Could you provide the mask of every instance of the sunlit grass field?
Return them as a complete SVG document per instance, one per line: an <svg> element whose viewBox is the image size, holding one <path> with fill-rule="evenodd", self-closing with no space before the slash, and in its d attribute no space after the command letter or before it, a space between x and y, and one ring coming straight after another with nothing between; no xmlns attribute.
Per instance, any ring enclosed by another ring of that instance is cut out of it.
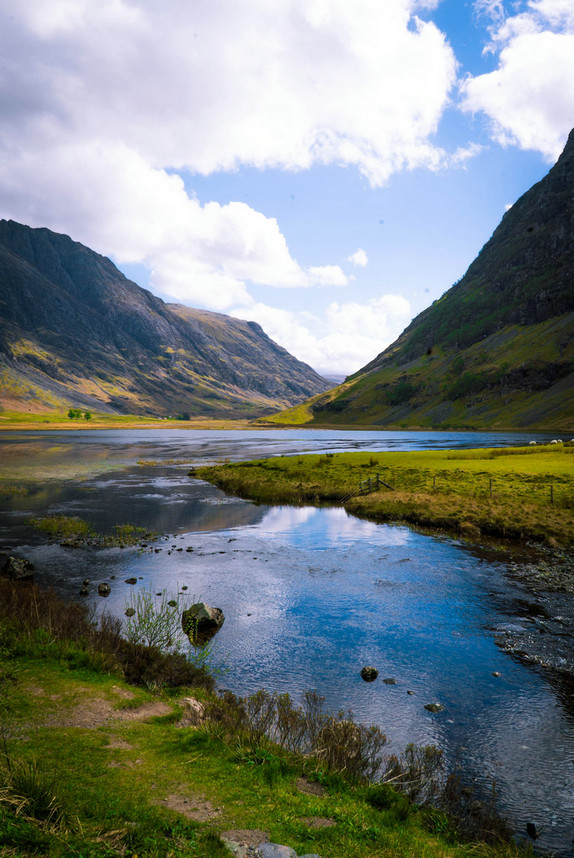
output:
<svg viewBox="0 0 574 858"><path fill-rule="evenodd" d="M284 457L195 469L194 474L215 483L223 489L260 502L306 504L343 503L349 511L383 521L400 521L441 530L463 532L472 538L484 535L523 540L528 539L566 547L574 544L574 444L451 451L368 453L343 453Z"/></svg>

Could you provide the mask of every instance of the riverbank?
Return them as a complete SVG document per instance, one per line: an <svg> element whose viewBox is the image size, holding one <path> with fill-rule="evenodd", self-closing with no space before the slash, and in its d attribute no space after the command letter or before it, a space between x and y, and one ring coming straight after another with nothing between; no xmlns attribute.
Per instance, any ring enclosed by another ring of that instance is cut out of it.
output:
<svg viewBox="0 0 574 858"><path fill-rule="evenodd" d="M198 858L254 855L253 846L267 841L289 845L298 854L318 854L323 858L385 858L407 856L454 858L471 855L505 858L519 853L513 844L500 841L502 827L462 790L457 793L458 809L465 812L457 825L444 813L411 798L413 769L403 793L389 786L371 786L341 773L345 759L342 735L335 743L342 756L300 755L264 738L262 698L243 708L237 701L209 690L211 679L200 670L193 680L169 671L169 655L160 663L148 648L139 646L139 662L145 666L135 685L126 681L126 670L113 655L123 647L108 623L96 630L80 606L66 605L28 585L0 581L0 851L4 856L71 855L181 858L191 853ZM301 724L283 700L283 712L291 711L291 741ZM475 829L472 843L462 833L473 823ZM325 720L349 730L350 721Z"/></svg>
<svg viewBox="0 0 574 858"><path fill-rule="evenodd" d="M116 429L197 429L201 430L218 429L244 429L253 428L252 421L244 419L196 417L188 419L161 417L144 417L140 415L102 414L88 412L91 416L88 420L83 416L79 418L70 419L66 413L40 412L20 412L0 411L0 431L50 430L61 431ZM257 428L266 428L265 424Z"/></svg>
<svg viewBox="0 0 574 858"><path fill-rule="evenodd" d="M377 521L406 523L479 541L486 536L516 542L532 541L556 548L570 548L574 543L574 443L552 445L488 449L374 453L337 453L322 455L290 456L192 469L191 475L208 480L224 490L258 502L278 504L342 504L348 512ZM566 579L559 584L569 586L571 582Z"/></svg>

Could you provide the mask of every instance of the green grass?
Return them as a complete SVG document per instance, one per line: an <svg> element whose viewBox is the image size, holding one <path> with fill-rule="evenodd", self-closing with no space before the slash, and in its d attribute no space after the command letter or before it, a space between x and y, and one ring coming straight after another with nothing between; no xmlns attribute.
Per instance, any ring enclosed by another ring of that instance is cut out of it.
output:
<svg viewBox="0 0 574 858"><path fill-rule="evenodd" d="M221 716L240 712L204 687L168 689L155 693L128 684L113 663L95 671L90 644L63 636L60 626L44 636L34 622L45 623L48 607L53 621L60 608L54 599L38 604L33 589L19 589L11 609L2 610L8 592L5 584L0 605L0 856L127 856L131 858L211 858L228 855L219 834L230 829L258 829L266 831L272 841L289 845L300 854L316 852L324 858L405 858L412 856L455 858L473 855L501 858L519 854L510 843L463 842L454 824L444 813L417 806L391 787L372 787L329 772L315 759L295 754L267 740L232 731ZM190 694L221 715L197 728L180 726L181 698ZM297 788L297 779L320 780L325 793L311 796ZM92 656L81 665L63 656L75 650ZM314 828L310 821L318 817L334 821L332 827ZM201 805L206 812L201 819L188 818L186 811ZM11 623L15 609L28 620Z"/></svg>
<svg viewBox="0 0 574 858"><path fill-rule="evenodd" d="M574 444L484 450L371 453L344 453L286 457L194 469L193 474L216 484L225 490L265 503L340 503L351 494L343 503L349 511L380 521L404 522L450 532L471 532L473 528L480 534L516 540L529 540L566 547L574 545ZM374 482L377 477L389 486L364 496L357 496L360 483L370 477Z"/></svg>
<svg viewBox="0 0 574 858"><path fill-rule="evenodd" d="M46 534L53 539L76 540L89 540L90 544L95 544L102 547L108 547L132 545L137 545L143 541L153 541L157 538L158 534L143 527L130 524L115 524L113 534L98 534L89 523L80 517L60 515L53 515L44 517L30 519L29 523Z"/></svg>

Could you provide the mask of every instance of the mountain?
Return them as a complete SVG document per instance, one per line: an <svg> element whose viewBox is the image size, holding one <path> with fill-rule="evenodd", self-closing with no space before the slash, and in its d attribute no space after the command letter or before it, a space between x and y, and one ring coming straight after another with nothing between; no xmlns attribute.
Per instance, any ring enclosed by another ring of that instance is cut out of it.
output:
<svg viewBox="0 0 574 858"><path fill-rule="evenodd" d="M128 279L107 259L65 235L4 220L0 221L0 402L8 410L42 410L72 406L107 412L162 415L188 412L192 415L250 417L291 405L330 387L327 381L271 340L258 324L178 305L169 305Z"/></svg>
<svg viewBox="0 0 574 858"><path fill-rule="evenodd" d="M355 423L369 425L450 428L574 428L574 130L561 156L550 172L511 207L462 279L416 318L393 344L340 386L282 417L285 421L343 425Z"/></svg>

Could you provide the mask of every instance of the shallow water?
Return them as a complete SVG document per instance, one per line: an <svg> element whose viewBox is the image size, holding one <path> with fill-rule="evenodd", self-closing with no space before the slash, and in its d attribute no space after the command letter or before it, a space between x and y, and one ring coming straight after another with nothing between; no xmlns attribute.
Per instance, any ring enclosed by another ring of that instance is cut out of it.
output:
<svg viewBox="0 0 574 858"><path fill-rule="evenodd" d="M135 590L123 581L133 575L154 592L189 587L187 592L223 609L227 620L215 640L216 656L224 660L229 670L220 683L243 695L262 687L297 694L315 687L333 710L352 708L358 719L381 725L397 752L408 742L435 743L485 789L495 779L501 808L520 834L529 820L544 830L536 846L570 856L574 826L574 719L560 694L542 674L511 659L494 644L495 630L508 623L528 623L532 618L516 616L512 608L524 593L505 576L505 565L494 552L477 551L450 539L429 537L402 527L379 525L349 517L342 509L270 507L228 498L212 486L187 476L187 466L136 467L135 459L234 459L282 453L364 448L372 450L510 444L533 437L432 433L325 433L321 432L201 433L100 432L56 433L33 439L48 458L48 446L66 448L56 454L80 458L107 447L111 462L126 467L80 483L44 488L31 495L5 503L0 520L0 541L35 562L39 580L75 597L84 578L91 578L91 597L99 606L122 617L127 597ZM81 515L102 531L127 520L171 535L152 549L70 550L46 542L24 523L31 513ZM358 673L364 664L374 664L381 674L375 683L365 684ZM106 601L95 596L99 581L110 581L113 591ZM423 704L438 700L446 707L442 713L428 713ZM2 445L19 445L18 436L1 439ZM394 686L383 683L383 678L396 678Z"/></svg>

